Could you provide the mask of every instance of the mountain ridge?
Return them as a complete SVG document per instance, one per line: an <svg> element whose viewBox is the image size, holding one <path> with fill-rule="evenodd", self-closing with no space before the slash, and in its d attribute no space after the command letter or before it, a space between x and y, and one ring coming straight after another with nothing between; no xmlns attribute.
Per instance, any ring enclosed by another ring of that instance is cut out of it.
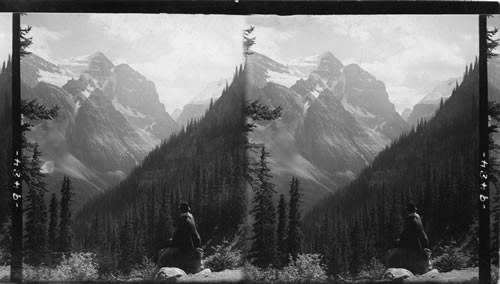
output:
<svg viewBox="0 0 500 284"><path fill-rule="evenodd" d="M293 64L283 64L275 61L267 56L257 53L250 56L248 60L249 68L248 77L249 87L247 91L248 99L257 99L266 104L274 107L281 106L284 110L281 120L259 124L252 138L269 146L272 171L277 173L274 180L280 193L286 193L288 189L288 182L292 175L298 176L304 187L310 189L304 193L304 208L308 209L325 194L352 180L356 173L393 139L408 129L406 122L396 113L394 105L390 102L384 84L359 66L352 64L344 66L330 51L308 59L307 64L311 74L304 74L294 69ZM310 69L315 61L316 69ZM302 168L309 169L303 172Z"/></svg>
<svg viewBox="0 0 500 284"><path fill-rule="evenodd" d="M47 173L51 190L57 190L63 174L67 175L74 179L77 196L77 208L86 200L117 182L153 148L170 135L180 128L165 110L164 106L160 101L153 82L126 64L114 65L101 51L88 56L83 56L66 62L69 69L62 65L53 64L34 54L24 57L21 63L22 98L36 98L47 106L60 105L59 115L51 122L43 122L32 131L30 138L35 138L42 145L43 161L54 171Z"/></svg>

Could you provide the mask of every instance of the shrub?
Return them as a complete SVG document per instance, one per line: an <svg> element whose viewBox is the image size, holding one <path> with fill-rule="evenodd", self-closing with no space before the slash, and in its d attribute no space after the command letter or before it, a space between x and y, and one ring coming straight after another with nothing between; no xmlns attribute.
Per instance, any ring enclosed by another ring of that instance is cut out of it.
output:
<svg viewBox="0 0 500 284"><path fill-rule="evenodd" d="M98 276L97 270L97 266L94 261L94 255L90 253L72 253L69 258L64 257L61 263L54 268L49 267L44 265L38 266L23 265L23 279L26 281L81 281L96 280Z"/></svg>
<svg viewBox="0 0 500 284"><path fill-rule="evenodd" d="M241 266L241 253L236 250L231 250L231 247L228 241L224 240L222 244L215 247L214 249L214 253L205 259L204 263L205 267L209 268L213 271L221 271L227 269L234 269Z"/></svg>
<svg viewBox="0 0 500 284"><path fill-rule="evenodd" d="M374 257L372 257L369 264L366 265L363 270L359 273L358 277L361 278L376 279L380 279L385 271L385 267L379 260Z"/></svg>
<svg viewBox="0 0 500 284"><path fill-rule="evenodd" d="M322 281L327 279L325 271L321 263L321 256L318 254L299 254L296 260L294 262L291 258L288 265L282 269L284 270L280 273L280 281Z"/></svg>
<svg viewBox="0 0 500 284"><path fill-rule="evenodd" d="M499 267L495 265L492 265L491 268L491 283L500 283L498 282L499 280Z"/></svg>
<svg viewBox="0 0 500 284"><path fill-rule="evenodd" d="M264 269L259 268L249 263L245 263L244 267L245 279L254 282L275 282L280 280L279 277L279 270L276 269L271 267Z"/></svg>
<svg viewBox="0 0 500 284"><path fill-rule="evenodd" d="M321 257L317 254L299 254L296 260L294 261L290 258L289 264L281 270L271 267L261 269L250 264L245 265L245 276L247 280L258 282L273 282L277 281L298 282L312 282L323 281L327 279L327 276L324 269L321 264Z"/></svg>
<svg viewBox="0 0 500 284"><path fill-rule="evenodd" d="M442 254L435 258L433 262L433 267L437 269L441 272L447 272L456 269L462 269L470 266L471 262L471 256L466 253L460 248L456 247L456 243L452 241L450 244L440 248L442 250Z"/></svg>
<svg viewBox="0 0 500 284"><path fill-rule="evenodd" d="M149 258L145 256L144 256L141 263L135 266L130 274L137 277L138 276L146 280L154 279L154 277L157 271L156 264Z"/></svg>

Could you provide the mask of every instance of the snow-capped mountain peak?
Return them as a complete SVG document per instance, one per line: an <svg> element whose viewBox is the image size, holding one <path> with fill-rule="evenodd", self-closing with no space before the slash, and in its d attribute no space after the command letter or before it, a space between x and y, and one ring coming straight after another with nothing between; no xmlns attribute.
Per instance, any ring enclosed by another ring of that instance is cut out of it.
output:
<svg viewBox="0 0 500 284"><path fill-rule="evenodd" d="M54 175L66 174L75 179L78 187L85 186L85 190L81 188L75 189L80 193L86 190L103 190L117 181L115 173L126 173L146 155L151 149L179 128L178 126L165 110L164 105L160 102L154 83L125 63L115 66L101 51L90 55L60 60L55 64L33 54L22 59L21 71L23 98L36 98L46 105L58 105L60 109L56 118L46 127L38 127L32 134L47 140L39 141L46 159L54 162ZM71 157L76 162L67 164L67 157Z"/></svg>
<svg viewBox="0 0 500 284"><path fill-rule="evenodd" d="M440 83L435 87L416 104L436 104L440 102L441 98L445 100L450 97L453 89L462 79L462 77L457 77L459 78L451 78Z"/></svg>
<svg viewBox="0 0 500 284"><path fill-rule="evenodd" d="M268 57L262 55L249 60L248 72L249 98L259 100L274 107L280 106L284 109L282 119L258 126L251 139L264 142L273 156L272 170L280 173L276 178L276 186L282 190L287 188L288 182L287 178L291 175L300 176L309 189L305 203L310 205L314 199L348 181L393 139L397 137L409 127L399 115L390 101L384 84L358 65L352 64L346 66L330 51L321 54L291 61L287 63L279 63ZM308 164L309 174L299 171ZM290 84L285 78L296 83ZM286 66L277 70L276 66Z"/></svg>

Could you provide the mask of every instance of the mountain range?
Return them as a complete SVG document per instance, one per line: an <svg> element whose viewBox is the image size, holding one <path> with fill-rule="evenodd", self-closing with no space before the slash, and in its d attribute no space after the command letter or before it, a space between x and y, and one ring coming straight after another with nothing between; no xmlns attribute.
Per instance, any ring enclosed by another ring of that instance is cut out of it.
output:
<svg viewBox="0 0 500 284"><path fill-rule="evenodd" d="M178 109L172 113L172 116L176 121L179 125L186 125L190 119L197 119L201 118L203 114L207 111L211 102L212 103L220 97L222 92L225 87L226 89L229 79L223 78L210 83L206 86L187 103L182 109L183 110Z"/></svg>
<svg viewBox="0 0 500 284"><path fill-rule="evenodd" d="M164 106L160 101L154 83L126 64L114 65L101 51L91 55L63 60L56 65L34 54L27 55L21 61L22 99L36 98L46 106L59 106L58 116L54 120L38 123L29 134L29 138L36 140L40 144L43 155L43 163L42 170L47 174L47 181L51 190L57 190L64 174L72 178L75 188L77 207L92 196L124 178L134 166L138 164L150 150L180 128L165 110Z"/></svg>
<svg viewBox="0 0 500 284"><path fill-rule="evenodd" d="M441 82L437 85L416 104L415 104L411 110L407 108L407 111L402 114L403 118L411 125L416 125L419 120L429 118L434 115L440 104L442 99L445 101L451 96L453 89L457 87L462 80L462 76L458 78L451 78L447 80Z"/></svg>
<svg viewBox="0 0 500 284"><path fill-rule="evenodd" d="M256 99L273 107L282 106L284 111L281 118L273 122L260 123L249 139L266 144L271 154L270 163L277 189L281 193L288 191L288 184L293 174L301 180L304 189L304 206L306 210L328 193L349 182L388 144L410 128L396 111L394 105L390 102L384 83L356 64L345 65L330 52L301 60L297 60L288 64L280 63L262 54L256 53L248 58L247 99Z"/></svg>
<svg viewBox="0 0 500 284"><path fill-rule="evenodd" d="M413 121L436 110L441 96L446 98L451 79L438 86L416 105L408 115L407 122L397 113L382 82L356 64L343 65L330 51L322 54L288 62L284 64L256 52L248 58L247 83L247 99L257 99L271 106L281 106L285 109L282 118L276 121L259 124L250 138L265 143L271 152L270 162L279 191L286 192L291 175L299 176L305 189L305 209L309 207L326 194L349 182L390 142L409 129ZM37 98L46 106L59 105L59 116L53 120L38 124L29 136L40 143L43 154L43 168L53 191L58 189L62 175L70 175L76 188L78 206L97 193L122 180L155 146L194 119L202 117L227 86L229 79L222 78L208 85L180 110L176 109L175 120L167 112L159 99L154 83L125 63L115 66L101 51L91 55L65 59L52 63L34 54L22 58L22 98Z"/></svg>

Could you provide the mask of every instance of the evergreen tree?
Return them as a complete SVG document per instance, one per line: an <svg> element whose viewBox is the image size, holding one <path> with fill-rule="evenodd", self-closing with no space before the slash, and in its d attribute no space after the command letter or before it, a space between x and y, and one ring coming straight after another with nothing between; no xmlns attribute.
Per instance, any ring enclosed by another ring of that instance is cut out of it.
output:
<svg viewBox="0 0 500 284"><path fill-rule="evenodd" d="M288 232L288 240L287 238L288 246L288 252L292 257L295 261L302 248L302 237L300 219L301 219L299 210L301 194L300 183L297 177L292 177L290 189L289 215Z"/></svg>
<svg viewBox="0 0 500 284"><path fill-rule="evenodd" d="M46 192L46 184L42 181L43 175L40 171L40 162L39 158L41 154L38 150L38 147L34 147L32 158L28 165L30 176L33 178L26 181L28 189L28 193L27 197L28 205L25 211L27 215L26 222L26 239L24 249L26 252L26 262L33 265L39 265L47 261L48 254L47 237L47 230L46 226L47 218L47 211L44 199L44 196Z"/></svg>
<svg viewBox="0 0 500 284"><path fill-rule="evenodd" d="M489 59L493 58L498 55L495 51L499 44L499 39L497 38L493 38L497 35L498 31L498 27L495 27L491 29L488 29L486 32L487 46L487 58Z"/></svg>
<svg viewBox="0 0 500 284"><path fill-rule="evenodd" d="M53 252L58 250L58 245L57 229L58 223L58 203L57 198L55 193L52 193L49 208L49 216L48 241L48 246L49 250Z"/></svg>
<svg viewBox="0 0 500 284"><path fill-rule="evenodd" d="M23 56L31 54L31 52L27 51L27 49L32 43L32 37L28 37L27 34L31 31L32 27L31 26L27 26L25 27L21 27L20 30L20 56L23 57Z"/></svg>
<svg viewBox="0 0 500 284"><path fill-rule="evenodd" d="M130 273L131 270L134 263L134 254L133 247L134 243L133 236L133 230L132 223L127 216L127 218L120 230L120 253L118 265L118 269L122 272L126 274Z"/></svg>
<svg viewBox="0 0 500 284"><path fill-rule="evenodd" d="M254 53L255 52L251 51L251 47L255 44L255 37L252 37L252 33L253 33L255 27L254 26L250 26L250 27L244 30L243 37L243 48L245 57Z"/></svg>
<svg viewBox="0 0 500 284"><path fill-rule="evenodd" d="M170 212L170 208L169 203L166 199L165 193L163 195L159 210L159 215L158 222L156 226L155 239L155 250L154 259L157 260L159 250L163 249L167 246L167 242L172 235L173 231L173 223Z"/></svg>
<svg viewBox="0 0 500 284"><path fill-rule="evenodd" d="M287 216L286 207L287 205L285 199L284 194L281 194L280 196L277 215L278 214L277 240L278 255L280 260L281 265L283 266L287 263L288 259L287 236Z"/></svg>
<svg viewBox="0 0 500 284"><path fill-rule="evenodd" d="M72 194L71 181L68 176L64 176L61 191L60 213L59 232L58 240L59 246L59 251L66 254L70 254L72 250L73 232L72 234L71 227L72 222L71 217L71 208Z"/></svg>
<svg viewBox="0 0 500 284"><path fill-rule="evenodd" d="M259 184L259 188L256 190L253 202L254 206L251 212L254 216L253 231L254 234L249 256L253 259L254 264L261 267L266 267L270 265L276 265L278 260L277 255L275 225L275 211L273 202L274 186L270 181L271 177L267 159L270 153L266 151L265 146L262 146L260 158L257 169L257 177Z"/></svg>
<svg viewBox="0 0 500 284"><path fill-rule="evenodd" d="M351 226L350 235L350 241L348 244L351 249L351 256L349 260L349 271L354 275L358 275L361 270L361 266L364 261L363 255L363 242L362 237L363 239L360 223L356 220L354 224Z"/></svg>
<svg viewBox="0 0 500 284"><path fill-rule="evenodd" d="M478 137L479 127L477 123L479 90L478 85L479 78L477 64L473 67L467 66L467 76L453 93L436 112L433 118L419 122L415 129L401 136L378 154L371 164L361 171L354 181L317 204L304 219L303 226L306 247L312 247L314 253L330 252L326 258L330 275L357 274L374 256L378 257L393 247L403 228L404 205L409 201L415 201L431 246L446 244L453 239L460 241L458 245L464 254L477 258L477 251L470 233L478 216L475 194L474 184L479 184L479 175L474 174L474 165L479 164ZM329 242L330 249L317 246L318 239L326 239L320 235L329 227L334 229ZM325 215L329 218L331 222L325 222Z"/></svg>

